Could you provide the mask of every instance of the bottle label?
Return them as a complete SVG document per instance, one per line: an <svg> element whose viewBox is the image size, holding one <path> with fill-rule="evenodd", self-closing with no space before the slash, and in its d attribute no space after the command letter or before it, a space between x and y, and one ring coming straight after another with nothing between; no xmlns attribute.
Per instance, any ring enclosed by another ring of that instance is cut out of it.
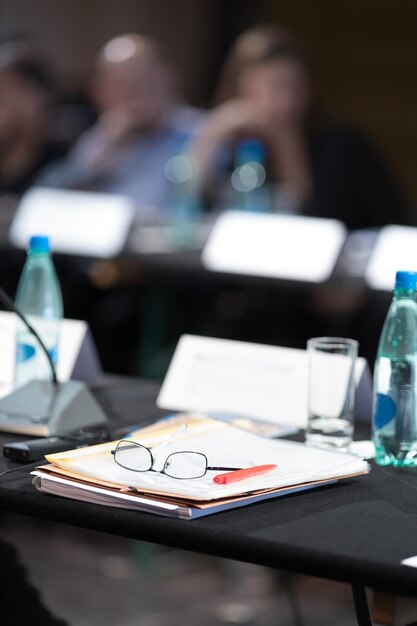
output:
<svg viewBox="0 0 417 626"><path fill-rule="evenodd" d="M16 363L22 363L30 359L35 355L36 351L34 346L27 343L18 342L16 346Z"/></svg>
<svg viewBox="0 0 417 626"><path fill-rule="evenodd" d="M385 394L377 393L376 398L376 402L374 416L374 423L377 430L381 429L389 423L396 416L397 408L395 401L389 396Z"/></svg>
<svg viewBox="0 0 417 626"><path fill-rule="evenodd" d="M29 360L35 356L37 350L34 346L27 343L17 342L16 349L16 363L22 363ZM47 350L55 366L57 363L57 345ZM39 347L39 350L42 354L42 351Z"/></svg>
<svg viewBox="0 0 417 626"><path fill-rule="evenodd" d="M43 380L51 380L52 376L51 367L43 351L40 347L35 337L26 329L19 324L17 331L16 342L15 371L14 380L15 384L20 385L24 384L34 379ZM32 324L36 329L43 341L55 365L57 364L59 333L58 325L56 320L40 320L33 316L33 319L29 318Z"/></svg>
<svg viewBox="0 0 417 626"><path fill-rule="evenodd" d="M48 351L52 361L56 367L58 360L58 353L57 346L53 346L55 347L51 347Z"/></svg>

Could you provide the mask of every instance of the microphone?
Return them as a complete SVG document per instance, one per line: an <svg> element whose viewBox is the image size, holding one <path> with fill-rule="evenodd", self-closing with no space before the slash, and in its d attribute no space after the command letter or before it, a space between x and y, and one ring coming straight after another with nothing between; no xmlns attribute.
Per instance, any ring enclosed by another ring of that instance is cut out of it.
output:
<svg viewBox="0 0 417 626"><path fill-rule="evenodd" d="M0 286L0 300L6 309L16 314L36 340L46 357L51 370L52 380L48 381L35 379L20 387L0 400L0 431L10 432L40 436L48 436L71 432L88 427L101 425L107 423L107 416L85 383L73 380L65 382L58 382L56 369L48 350L35 328L29 322L5 291Z"/></svg>

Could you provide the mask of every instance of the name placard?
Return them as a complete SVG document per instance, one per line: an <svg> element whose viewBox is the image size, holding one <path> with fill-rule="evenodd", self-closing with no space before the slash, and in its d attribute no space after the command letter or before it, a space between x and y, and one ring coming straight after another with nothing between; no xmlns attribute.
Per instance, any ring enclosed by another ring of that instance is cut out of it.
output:
<svg viewBox="0 0 417 626"><path fill-rule="evenodd" d="M102 376L101 366L94 342L86 322L78 320L63 319L60 324L58 360L57 373L58 379L63 382L73 379L89 382L95 382ZM16 327L17 319L14 314L0 311L0 350L1 354L0 365L0 380L1 392L8 392L13 382L15 362Z"/></svg>
<svg viewBox="0 0 417 626"><path fill-rule="evenodd" d="M248 213L236 211L227 211L219 217L212 230L202 254L203 264L209 269L215 271L319 283L328 279L333 270L346 237L346 229L342 222L335 220L283 215Z"/></svg>
<svg viewBox="0 0 417 626"><path fill-rule="evenodd" d="M163 409L236 414L277 424L304 428L307 423L307 402L308 364L306 351L237 341L183 335L178 344L157 400L157 405ZM372 387L369 369L365 359L358 358L356 364L356 415L358 419L369 420L371 415Z"/></svg>
<svg viewBox="0 0 417 626"><path fill-rule="evenodd" d="M11 243L20 248L26 248L31 235L46 235L50 237L53 251L90 257L109 258L119 255L125 244L135 213L134 203L126 197L110 194L52 189L39 187L30 189L22 198L11 226L9 235Z"/></svg>
<svg viewBox="0 0 417 626"><path fill-rule="evenodd" d="M365 281L373 289L388 291L392 291L394 287L396 271L400 270L409 271L417 271L417 228L392 225L389 225L381 229L365 272Z"/></svg>

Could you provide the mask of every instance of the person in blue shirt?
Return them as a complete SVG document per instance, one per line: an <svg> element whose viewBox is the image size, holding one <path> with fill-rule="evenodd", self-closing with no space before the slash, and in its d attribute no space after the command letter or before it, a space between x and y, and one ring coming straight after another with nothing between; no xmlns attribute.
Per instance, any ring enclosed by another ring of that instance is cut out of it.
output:
<svg viewBox="0 0 417 626"><path fill-rule="evenodd" d="M38 179L37 184L48 186L122 194L131 198L135 203L140 214L164 211L169 201L169 184L164 171L165 164L178 150L179 139L191 137L202 118L203 113L183 103L180 96L179 77L162 46L152 39L136 34L120 35L108 42L98 55L96 74L91 87L92 97L99 110L99 116L95 125L82 136L64 162L46 172Z"/></svg>

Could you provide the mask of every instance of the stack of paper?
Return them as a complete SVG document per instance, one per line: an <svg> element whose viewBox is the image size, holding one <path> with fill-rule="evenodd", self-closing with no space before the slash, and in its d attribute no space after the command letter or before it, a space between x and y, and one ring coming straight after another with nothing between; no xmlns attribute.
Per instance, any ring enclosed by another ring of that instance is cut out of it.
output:
<svg viewBox="0 0 417 626"><path fill-rule="evenodd" d="M334 482L340 479L365 473L369 470L367 462L345 453L316 449L295 442L266 439L209 417L197 415L180 415L137 431L126 438L151 448L155 461L154 469L161 469L169 453L187 450L205 454L210 466L244 468L267 464L276 464L276 469L264 474L229 484L215 484L212 479L219 471L208 471L205 476L195 479L175 479L156 471L136 472L121 467L115 462L112 453L118 442L112 442L51 455L46 458L52 464L36 468L34 482L41 491L89 502L151 512L163 515L191 519L259 501Z"/></svg>

